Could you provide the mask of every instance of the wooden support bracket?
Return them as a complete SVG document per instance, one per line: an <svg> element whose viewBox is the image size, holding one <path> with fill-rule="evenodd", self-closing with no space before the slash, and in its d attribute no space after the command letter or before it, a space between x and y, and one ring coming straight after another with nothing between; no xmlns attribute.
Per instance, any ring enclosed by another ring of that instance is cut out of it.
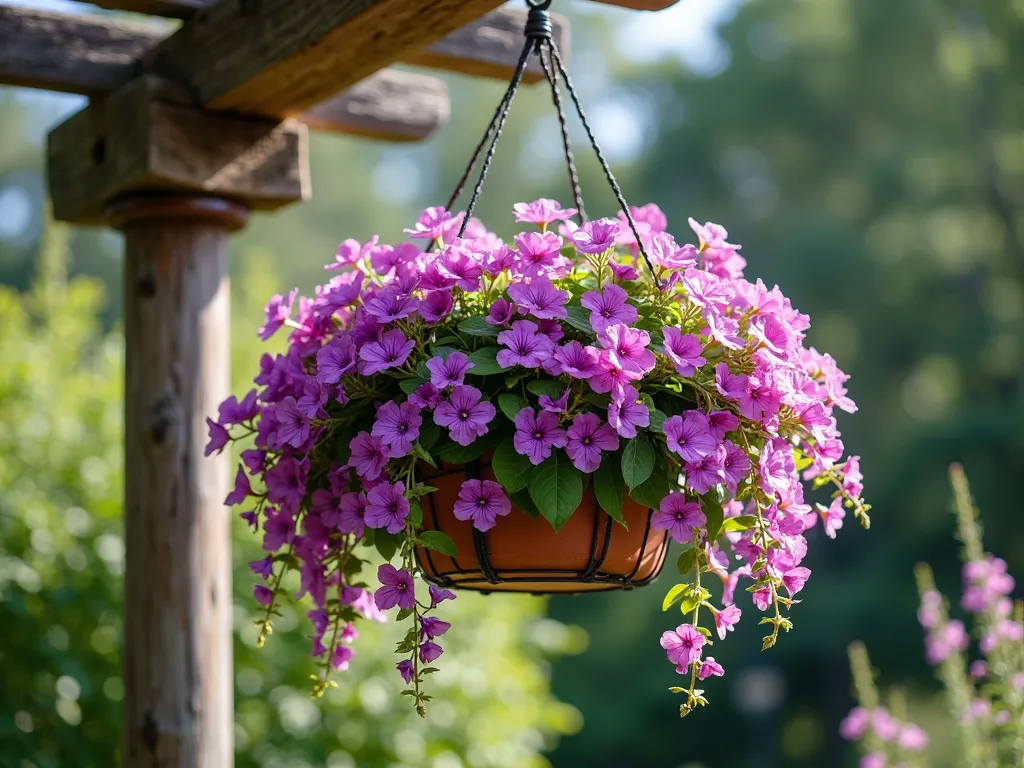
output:
<svg viewBox="0 0 1024 768"><path fill-rule="evenodd" d="M132 81L108 97L90 105L50 132L48 143L48 177L56 219L80 223L103 223L106 203L131 191L159 190L201 193L236 200L255 210L272 210L309 196L309 176L306 126L298 122L229 117L205 113L186 104L179 89L149 75Z"/></svg>

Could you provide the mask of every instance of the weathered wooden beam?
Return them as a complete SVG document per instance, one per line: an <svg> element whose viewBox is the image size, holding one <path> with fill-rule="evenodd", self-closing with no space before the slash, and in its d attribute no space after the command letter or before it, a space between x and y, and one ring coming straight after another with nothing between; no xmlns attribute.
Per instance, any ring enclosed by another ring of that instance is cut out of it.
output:
<svg viewBox="0 0 1024 768"><path fill-rule="evenodd" d="M111 95L93 103L53 130L48 137L48 177L56 219L81 223L102 223L107 202L128 192L140 190L174 190L215 195L244 202L250 209L271 210L308 197L309 181L306 127L299 122L244 118L209 114L182 103L181 91L148 75L130 82Z"/></svg>
<svg viewBox="0 0 1024 768"><path fill-rule="evenodd" d="M87 15L73 15L0 6L0 83L98 96L112 91L126 83L137 73L136 59L167 36L149 25ZM447 121L451 109L444 82L430 76L391 69L385 69L296 117L321 130L399 141L410 141L426 138Z"/></svg>
<svg viewBox="0 0 1024 768"><path fill-rule="evenodd" d="M219 2L185 22L181 28L144 58L145 68L187 85L202 106L214 109L266 115L297 114L401 58L407 52L425 47L471 22L500 4L500 0L309 0L297 5L294 0L261 0L257 2Z"/></svg>

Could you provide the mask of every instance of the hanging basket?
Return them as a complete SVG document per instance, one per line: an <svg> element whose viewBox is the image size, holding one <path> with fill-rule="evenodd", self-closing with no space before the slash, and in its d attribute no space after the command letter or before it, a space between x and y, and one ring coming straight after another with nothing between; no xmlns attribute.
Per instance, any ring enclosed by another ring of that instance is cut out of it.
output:
<svg viewBox="0 0 1024 768"><path fill-rule="evenodd" d="M440 531L452 538L460 554L452 557L420 547L416 557L427 579L440 586L488 592L575 593L634 588L648 584L658 576L664 564L669 542L666 531L651 530L651 511L626 497L621 511L628 528L614 521L598 504L593 489L588 486L579 507L557 533L543 517L534 518L515 507L490 531L481 531L455 517L453 510L462 483L468 479L495 480L488 456L461 466L442 464L439 470L421 464L420 477L438 490L424 497L424 529Z"/></svg>

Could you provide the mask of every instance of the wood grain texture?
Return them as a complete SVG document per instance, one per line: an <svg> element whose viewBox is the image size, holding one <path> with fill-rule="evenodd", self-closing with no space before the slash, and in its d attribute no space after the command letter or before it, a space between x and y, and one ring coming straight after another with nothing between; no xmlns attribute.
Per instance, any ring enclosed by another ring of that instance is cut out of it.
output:
<svg viewBox="0 0 1024 768"><path fill-rule="evenodd" d="M634 10L653 11L659 11L676 4L680 0L593 0L605 4L618 6Z"/></svg>
<svg viewBox="0 0 1024 768"><path fill-rule="evenodd" d="M298 118L311 128L396 141L413 141L425 138L447 123L450 115L450 102L446 84L440 79L393 69L384 69L362 80L336 96L303 112Z"/></svg>
<svg viewBox="0 0 1024 768"><path fill-rule="evenodd" d="M405 52L425 47L471 22L500 4L500 0L306 0L298 9L294 0L261 0L257 2L221 2L198 13L144 59L146 68L188 85L198 102L207 108L265 115L297 114L401 58Z"/></svg>
<svg viewBox="0 0 1024 768"><path fill-rule="evenodd" d="M217 0L92 0L95 4L105 8L116 9L179 18L187 18L193 14L199 9L213 5ZM659 10L675 4L680 0L595 0L593 1L639 10Z"/></svg>
<svg viewBox="0 0 1024 768"><path fill-rule="evenodd" d="M123 748L124 768L229 768L233 762L233 696L229 512L222 504L227 491L227 456L205 458L206 420L229 390L227 229L221 224L177 218L136 220L125 229L125 400L125 542L126 550L123 676L125 686Z"/></svg>
<svg viewBox="0 0 1024 768"><path fill-rule="evenodd" d="M91 16L63 14L0 5L0 83L91 95L103 94L114 90L136 74L136 60L165 37L166 33L147 25Z"/></svg>
<svg viewBox="0 0 1024 768"><path fill-rule="evenodd" d="M134 80L105 99L93 103L53 130L48 137L48 174L55 215L58 220L86 223L102 223L104 206L110 200L131 190L173 190L208 193L243 201L251 208L270 211L309 196L307 128L299 122L239 118L215 115L167 100L175 95L175 88L149 76Z"/></svg>

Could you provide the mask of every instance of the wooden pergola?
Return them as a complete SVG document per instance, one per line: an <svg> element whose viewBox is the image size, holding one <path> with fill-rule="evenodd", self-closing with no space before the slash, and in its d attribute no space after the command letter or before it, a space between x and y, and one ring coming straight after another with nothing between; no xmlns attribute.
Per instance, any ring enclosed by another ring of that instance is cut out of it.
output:
<svg viewBox="0 0 1024 768"><path fill-rule="evenodd" d="M488 77L510 78L521 48L525 11L498 9L501 0L95 0L104 8L182 19L177 31L102 15L69 15L0 5L0 83L88 95L89 105L48 134L47 172L55 217L67 222L113 226L125 232L125 572L123 764L128 768L229 768L233 762L233 702L229 516L222 504L228 486L227 456L204 458L206 420L229 391L229 308L226 253L229 233L243 227L250 211L270 211L309 197L308 128L396 141L422 140L447 120L450 106L443 80L389 67L398 62ZM674 4L675 0L600 0L633 9L656 10ZM564 18L554 17L556 41L566 51L569 33ZM544 72L534 64L526 71L525 82L541 81Z"/></svg>

